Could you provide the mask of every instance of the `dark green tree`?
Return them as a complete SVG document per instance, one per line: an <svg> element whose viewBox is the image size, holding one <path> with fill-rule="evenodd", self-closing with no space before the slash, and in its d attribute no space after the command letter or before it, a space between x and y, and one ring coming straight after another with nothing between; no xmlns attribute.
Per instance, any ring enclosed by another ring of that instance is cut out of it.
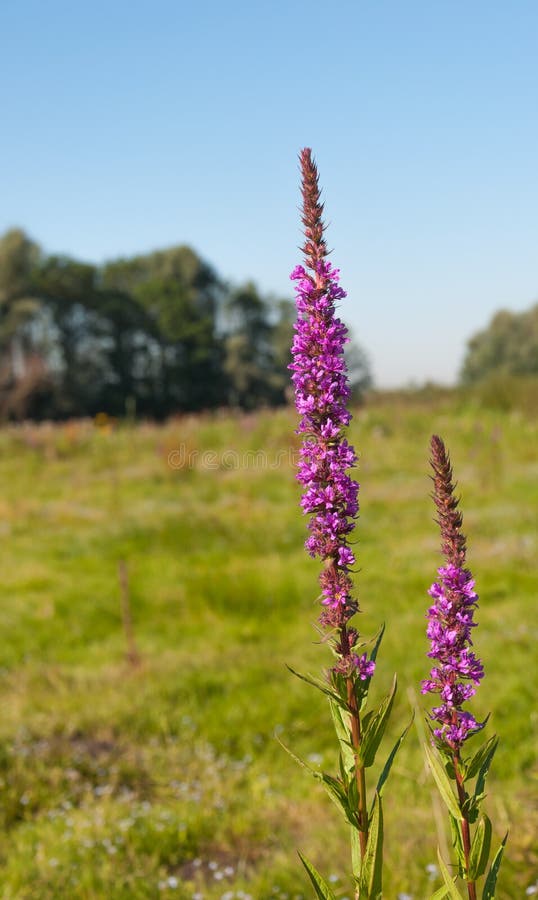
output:
<svg viewBox="0 0 538 900"><path fill-rule="evenodd" d="M222 283L211 266L206 263L189 247L180 246L138 257L111 262L103 268L102 283L104 290L113 289L128 293L143 307L155 323L160 336L160 395L162 407L168 412L197 409L217 406L225 400L225 387L222 376L223 342L218 333L217 321L224 290Z"/></svg>
<svg viewBox="0 0 538 900"><path fill-rule="evenodd" d="M0 415L26 415L31 408L30 398L32 393L41 391L45 388L46 372L42 361L32 345L30 324L39 310L40 304L33 291L32 279L34 270L40 259L40 248L20 228L7 231L0 239Z"/></svg>
<svg viewBox="0 0 538 900"><path fill-rule="evenodd" d="M95 308L94 300L97 272L95 266L82 263L64 256L50 256L44 260L34 273L33 287L47 313L42 316L42 347L47 356L48 365L54 379L56 414L61 416L91 414L99 411L99 399L102 394L105 360L103 344L102 322Z"/></svg>
<svg viewBox="0 0 538 900"><path fill-rule="evenodd" d="M486 329L476 334L469 340L461 374L462 382L468 384L479 381L491 374L530 375L538 375L538 303L525 312L517 313L501 310L494 315Z"/></svg>
<svg viewBox="0 0 538 900"><path fill-rule="evenodd" d="M249 282L244 285L231 290L225 305L226 327L224 369L228 379L229 393L229 404L247 409L282 402L284 386L282 376L276 362L276 348L274 342L274 328L270 318L271 311L269 303L262 297L253 283Z"/></svg>
<svg viewBox="0 0 538 900"><path fill-rule="evenodd" d="M93 298L94 310L98 315L103 377L101 389L102 395L98 402L99 408L115 415L123 415L127 412L137 412L144 415L161 417L166 414L160 390L161 380L160 350L161 342L158 329L146 310L128 294L110 290L98 290Z"/></svg>
<svg viewBox="0 0 538 900"><path fill-rule="evenodd" d="M94 414L101 411L121 416L130 403L146 414L157 414L158 410L159 354L160 344L157 326L142 306L127 293L100 287L99 271L96 267L64 257L53 256L46 258L34 274L34 287L47 314L42 317L42 349L54 378L56 415Z"/></svg>

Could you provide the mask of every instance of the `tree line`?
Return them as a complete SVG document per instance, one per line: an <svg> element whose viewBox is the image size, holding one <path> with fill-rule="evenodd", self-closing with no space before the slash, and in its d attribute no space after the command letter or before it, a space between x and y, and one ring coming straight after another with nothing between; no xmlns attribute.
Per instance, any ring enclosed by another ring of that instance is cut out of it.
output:
<svg viewBox="0 0 538 900"><path fill-rule="evenodd" d="M289 299L264 296L251 281L235 287L222 279L212 266L186 245L93 265L66 256L48 255L20 229L12 229L0 238L0 417L4 419L57 419L105 412L113 416L136 414L160 419L172 414L228 406L247 409L284 403L288 392L290 351L295 310ZM358 389L371 381L365 354L355 346L350 355L353 380Z"/></svg>
<svg viewBox="0 0 538 900"><path fill-rule="evenodd" d="M0 419L61 419L106 413L112 416L138 415L159 419L178 413L212 409L222 406L249 409L286 403L290 382L288 368L296 307L289 299L264 296L252 282L232 286L189 246L179 246L95 265L61 255L49 255L21 229L12 229L0 237ZM498 311L484 330L469 338L461 374L462 384L474 384L494 374L538 376L538 304L521 313ZM360 394L372 381L367 357L361 347L351 342L346 356L355 393Z"/></svg>

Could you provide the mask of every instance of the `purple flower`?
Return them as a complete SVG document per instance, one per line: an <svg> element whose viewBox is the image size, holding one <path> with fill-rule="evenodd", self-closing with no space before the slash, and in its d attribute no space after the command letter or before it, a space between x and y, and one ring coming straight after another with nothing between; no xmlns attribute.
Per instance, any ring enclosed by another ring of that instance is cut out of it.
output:
<svg viewBox="0 0 538 900"><path fill-rule="evenodd" d="M322 611L321 624L340 633L337 651L344 659L338 671L357 669L362 680L372 675L374 664L351 653L358 636L347 624L359 607L351 595L352 585L350 570L355 564L355 556L348 543L359 508L358 499L359 486L347 472L356 465L357 456L342 433L352 418L346 406L351 394L343 351L348 338L346 326L335 314L335 304L347 295L339 284L339 272L327 259L317 170L308 148L301 155L305 265L296 266L290 276L295 283L298 316L292 348L292 380L295 391L296 407L301 417L297 432L304 435L297 477L304 488L301 506L310 517L308 538L305 545L310 555L323 559L324 569L320 577Z"/></svg>
<svg viewBox="0 0 538 900"><path fill-rule="evenodd" d="M359 656L355 654L351 657L361 680L365 680L373 675L375 668L375 664L373 661L369 660L366 653Z"/></svg>
<svg viewBox="0 0 538 900"><path fill-rule="evenodd" d="M431 586L428 593L435 601L428 611L427 635L430 641L429 657L437 662L430 672L430 678L423 681L421 691L440 695L443 704L433 708L430 717L441 726L434 729L434 736L457 754L467 737L484 727L461 705L475 694L475 686L479 684L484 674L482 663L471 650L471 629L477 625L472 618L477 605L478 596L474 589L475 582L465 565L466 547L465 538L461 531L462 515L457 509L458 501L454 496L450 461L442 440L435 435L431 441L432 453L431 465L434 471L434 500L439 516L443 550L448 563L438 569L439 580Z"/></svg>

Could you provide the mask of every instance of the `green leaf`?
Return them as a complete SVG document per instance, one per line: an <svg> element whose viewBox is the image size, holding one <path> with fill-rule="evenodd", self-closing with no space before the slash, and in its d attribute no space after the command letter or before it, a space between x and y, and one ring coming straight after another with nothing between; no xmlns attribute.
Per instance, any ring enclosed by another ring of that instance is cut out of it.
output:
<svg viewBox="0 0 538 900"><path fill-rule="evenodd" d="M330 684L334 693L339 699L339 705L344 709L349 711L348 685L348 681L347 677L340 673L332 670L330 674Z"/></svg>
<svg viewBox="0 0 538 900"><path fill-rule="evenodd" d="M501 863L504 849L508 836L508 832L507 832L492 862L484 887L482 895L482 900L495 900L495 894L497 878Z"/></svg>
<svg viewBox="0 0 538 900"><path fill-rule="evenodd" d="M302 674L293 669L291 666L287 665L288 670L298 678L315 687L330 698L340 706L347 708L347 704L344 704L340 696L334 691L324 682L312 676Z"/></svg>
<svg viewBox="0 0 538 900"><path fill-rule="evenodd" d="M474 881L484 873L488 862L491 845L492 828L490 819L484 814L476 828L473 839L469 859L469 869L468 874L469 880Z"/></svg>
<svg viewBox="0 0 538 900"><path fill-rule="evenodd" d="M356 825L351 827L351 851L352 871L354 877L358 884L362 865L362 861L360 843L360 833L358 828Z"/></svg>
<svg viewBox="0 0 538 900"><path fill-rule="evenodd" d="M297 756L277 737L278 742L293 760L313 777L322 783L331 800L335 803L346 819L352 826L356 826L356 819L354 808L349 806L346 790L341 782L329 774L313 769Z"/></svg>
<svg viewBox="0 0 538 900"><path fill-rule="evenodd" d="M440 869L445 885L447 892L447 897L451 900L465 900L456 887L454 879L452 878L442 857L439 848L437 853Z"/></svg>
<svg viewBox="0 0 538 900"><path fill-rule="evenodd" d="M360 762L365 768L370 766L374 763L376 754L385 731L392 707L397 687L396 675L394 677L392 686L390 691L377 710L368 721L363 733L359 753Z"/></svg>
<svg viewBox="0 0 538 900"><path fill-rule="evenodd" d="M326 791L329 796L342 812L347 820L352 825L356 825L355 807L350 805L346 791L340 781L326 773L314 773L314 776L321 781Z"/></svg>
<svg viewBox="0 0 538 900"><path fill-rule="evenodd" d="M300 859L308 874L314 888L316 895L319 900L336 900L334 893L324 879L314 867L313 865L304 858L300 852L298 853Z"/></svg>
<svg viewBox="0 0 538 900"><path fill-rule="evenodd" d="M379 777L376 790L380 797L382 793L396 755L408 732L414 720L414 712L411 719L411 720L398 739L391 752Z"/></svg>
<svg viewBox="0 0 538 900"><path fill-rule="evenodd" d="M342 754L341 752L339 755L339 765L340 777L343 785L347 785L349 777L349 773L345 766Z"/></svg>
<svg viewBox="0 0 538 900"><path fill-rule="evenodd" d="M466 872L466 862L463 841L461 818L456 819L450 812L449 816L452 838L452 844L456 852L458 864L458 874L462 877L464 877Z"/></svg>
<svg viewBox="0 0 538 900"><path fill-rule="evenodd" d="M475 823L478 818L480 809L480 804L486 795L484 794L475 795L466 797L462 807L462 812L471 824Z"/></svg>
<svg viewBox="0 0 538 900"><path fill-rule="evenodd" d="M443 885L442 887L435 891L435 893L431 896L430 900L445 900L451 896L447 891L447 888Z"/></svg>
<svg viewBox="0 0 538 900"><path fill-rule="evenodd" d="M489 746L486 753L484 755L479 768L474 795L477 802L484 794L485 783L493 757L497 748L498 743L498 739L495 739L493 743L488 742Z"/></svg>
<svg viewBox="0 0 538 900"><path fill-rule="evenodd" d="M357 811L359 807L358 785L356 777L354 775L348 782L347 796L350 812L353 812L355 816L352 823L358 828L357 815Z"/></svg>
<svg viewBox="0 0 538 900"><path fill-rule="evenodd" d="M282 741L277 735L275 735L276 739L280 745L291 758L302 768L309 772L313 776L317 777L320 773L317 772L310 767L301 759L292 752Z"/></svg>
<svg viewBox="0 0 538 900"><path fill-rule="evenodd" d="M372 814L370 819L368 841L362 864L359 882L359 897L363 900L380 900L382 894L383 837L383 815L381 798L376 794L374 801Z"/></svg>
<svg viewBox="0 0 538 900"><path fill-rule="evenodd" d="M361 724L363 733L366 731L376 711L372 710L364 714L364 715L361 719Z"/></svg>
<svg viewBox="0 0 538 900"><path fill-rule="evenodd" d="M375 639L375 643L370 656L370 659L375 662L376 660L378 651L385 632L385 624L383 623Z"/></svg>
<svg viewBox="0 0 538 900"><path fill-rule="evenodd" d="M355 769L355 757L350 738L350 725L345 723L349 714L331 699L329 699L329 703L332 717L335 729L340 745L343 762L345 768L348 773Z"/></svg>
<svg viewBox="0 0 538 900"><path fill-rule="evenodd" d="M486 758L491 755L490 761L498 746L498 738L494 735L479 748L470 761L465 767L465 778L474 778L481 768Z"/></svg>
<svg viewBox="0 0 538 900"><path fill-rule="evenodd" d="M452 786L444 767L435 751L427 744L424 744L424 748L431 771L444 801L453 817L457 820L461 818L461 812L457 801L452 791Z"/></svg>

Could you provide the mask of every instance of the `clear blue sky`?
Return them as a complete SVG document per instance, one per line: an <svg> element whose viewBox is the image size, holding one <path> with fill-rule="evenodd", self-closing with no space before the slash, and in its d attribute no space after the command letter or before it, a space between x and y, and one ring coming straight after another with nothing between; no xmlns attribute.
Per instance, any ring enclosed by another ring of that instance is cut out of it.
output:
<svg viewBox="0 0 538 900"><path fill-rule="evenodd" d="M333 257L349 295L340 312L371 356L376 380L383 386L427 379L454 380L468 339L500 306L518 310L531 306L538 294L538 2L534 0L334 0L331 12L326 2L181 0L2 0L0 11L0 230L20 224L50 252L65 252L92 262L186 242L233 282L253 278L263 290L291 296L288 272L299 260L298 149L312 146L321 172Z"/></svg>

